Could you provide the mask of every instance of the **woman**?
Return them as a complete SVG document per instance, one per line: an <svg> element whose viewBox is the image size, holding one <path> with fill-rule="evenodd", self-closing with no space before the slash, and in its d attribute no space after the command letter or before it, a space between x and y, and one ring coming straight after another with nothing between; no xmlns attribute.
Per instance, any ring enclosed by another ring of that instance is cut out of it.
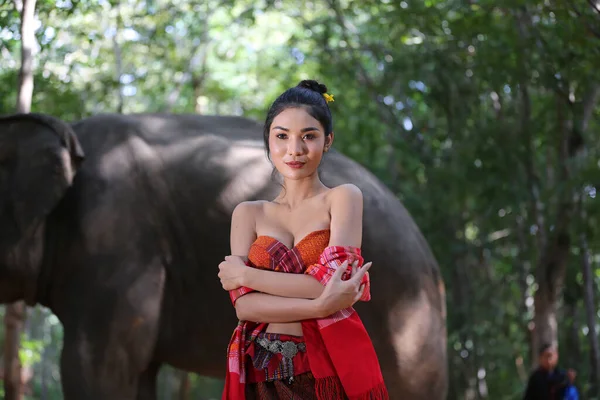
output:
<svg viewBox="0 0 600 400"><path fill-rule="evenodd" d="M240 321L228 347L228 368L223 399L387 399L388 395L371 341L358 316L351 307L359 299L366 301L370 299L368 270L371 263L364 265L360 252L362 232L362 194L356 186L348 184L329 189L320 181L317 170L324 153L330 149L334 138L331 113L327 103L332 99L325 86L314 81L304 81L279 96L269 109L264 128L264 141L269 158L283 178L283 191L272 201L243 202L237 206L232 214L231 253L219 267L219 276L224 289L228 290Z"/></svg>

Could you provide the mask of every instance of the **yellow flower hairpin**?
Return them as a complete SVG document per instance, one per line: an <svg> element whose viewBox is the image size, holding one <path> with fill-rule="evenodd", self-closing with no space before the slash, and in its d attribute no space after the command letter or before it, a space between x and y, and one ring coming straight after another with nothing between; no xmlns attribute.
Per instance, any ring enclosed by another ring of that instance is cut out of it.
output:
<svg viewBox="0 0 600 400"><path fill-rule="evenodd" d="M334 96L332 94L324 93L323 95L327 103L335 101L334 100Z"/></svg>

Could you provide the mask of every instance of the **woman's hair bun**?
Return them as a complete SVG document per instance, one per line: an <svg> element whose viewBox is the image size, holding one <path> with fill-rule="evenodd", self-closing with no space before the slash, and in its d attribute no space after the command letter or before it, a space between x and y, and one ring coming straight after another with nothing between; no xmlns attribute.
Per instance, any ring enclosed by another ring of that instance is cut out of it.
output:
<svg viewBox="0 0 600 400"><path fill-rule="evenodd" d="M327 89L326 85L318 83L316 80L303 80L296 86L309 89L321 94L327 93Z"/></svg>

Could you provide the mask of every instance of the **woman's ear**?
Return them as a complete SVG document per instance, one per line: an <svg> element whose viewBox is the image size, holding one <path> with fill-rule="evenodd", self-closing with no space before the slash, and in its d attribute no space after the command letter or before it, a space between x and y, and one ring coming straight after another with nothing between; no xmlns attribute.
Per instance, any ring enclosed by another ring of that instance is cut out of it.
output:
<svg viewBox="0 0 600 400"><path fill-rule="evenodd" d="M333 144L334 134L332 131L329 135L325 136L325 139L324 152L330 151L329 150Z"/></svg>

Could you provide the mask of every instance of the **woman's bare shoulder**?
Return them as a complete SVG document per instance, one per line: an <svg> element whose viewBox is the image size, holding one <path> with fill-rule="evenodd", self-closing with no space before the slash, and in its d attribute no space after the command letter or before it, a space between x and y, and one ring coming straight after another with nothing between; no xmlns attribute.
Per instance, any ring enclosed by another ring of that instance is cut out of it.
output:
<svg viewBox="0 0 600 400"><path fill-rule="evenodd" d="M234 209L234 213L237 211L243 213L253 213L264 210L264 207L270 202L263 200L256 200L252 201L244 201L238 204Z"/></svg>
<svg viewBox="0 0 600 400"><path fill-rule="evenodd" d="M330 206L334 206L336 203L351 204L362 204L363 199L363 195L361 190L355 185L351 183L347 183L332 188L327 192L327 196Z"/></svg>
<svg viewBox="0 0 600 400"><path fill-rule="evenodd" d="M265 204L269 202L261 200L257 200L255 201L245 201L240 203L234 208L232 216L232 220L250 220L255 221L264 211Z"/></svg>

